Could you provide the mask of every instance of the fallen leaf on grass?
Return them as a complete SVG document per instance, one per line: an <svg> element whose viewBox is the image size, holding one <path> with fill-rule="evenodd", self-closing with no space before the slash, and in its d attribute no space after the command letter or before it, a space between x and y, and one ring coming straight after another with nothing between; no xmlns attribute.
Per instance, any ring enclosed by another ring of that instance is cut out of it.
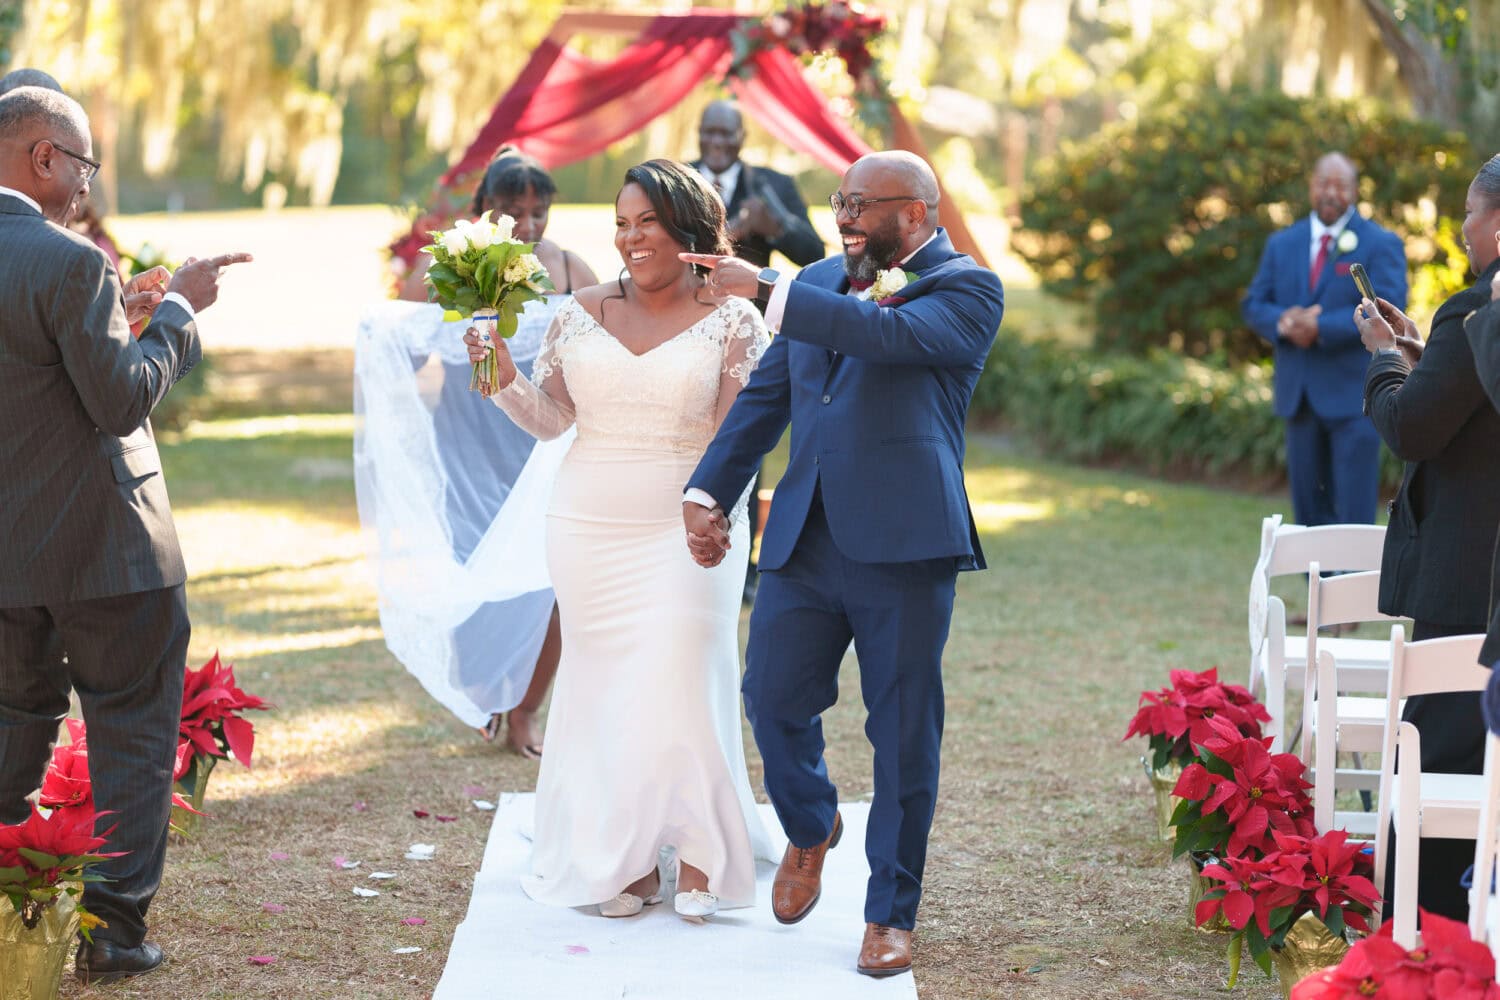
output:
<svg viewBox="0 0 1500 1000"><path fill-rule="evenodd" d="M273 955L254 955L247 958L248 963L253 965L264 966L272 964L277 961L277 957Z"/></svg>

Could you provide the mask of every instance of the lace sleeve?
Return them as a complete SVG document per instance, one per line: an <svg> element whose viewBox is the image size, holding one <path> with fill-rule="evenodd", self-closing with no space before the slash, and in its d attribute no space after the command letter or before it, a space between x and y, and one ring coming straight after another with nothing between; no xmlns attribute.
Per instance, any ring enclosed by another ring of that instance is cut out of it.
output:
<svg viewBox="0 0 1500 1000"><path fill-rule="evenodd" d="M724 340L719 396L716 417L718 423L722 423L739 392L748 382L770 342L770 334L760 314L748 300L734 299L736 313L728 317Z"/></svg>
<svg viewBox="0 0 1500 1000"><path fill-rule="evenodd" d="M567 388L559 349L563 339L569 310L566 306L559 310L549 326L536 359L530 380L518 376L506 387L491 397L492 402L503 411L521 428L541 440L553 440L574 424L576 412Z"/></svg>

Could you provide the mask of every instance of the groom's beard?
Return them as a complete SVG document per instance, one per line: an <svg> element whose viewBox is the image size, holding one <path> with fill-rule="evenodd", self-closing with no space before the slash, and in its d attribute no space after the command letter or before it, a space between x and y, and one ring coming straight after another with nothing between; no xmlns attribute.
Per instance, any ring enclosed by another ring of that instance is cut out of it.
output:
<svg viewBox="0 0 1500 1000"><path fill-rule="evenodd" d="M873 281L879 272L891 266L901 250L901 236L896 215L891 215L883 223L873 230L863 230L850 226L840 227L841 234L866 236L865 249L857 256L845 254L845 270L849 278L859 281Z"/></svg>

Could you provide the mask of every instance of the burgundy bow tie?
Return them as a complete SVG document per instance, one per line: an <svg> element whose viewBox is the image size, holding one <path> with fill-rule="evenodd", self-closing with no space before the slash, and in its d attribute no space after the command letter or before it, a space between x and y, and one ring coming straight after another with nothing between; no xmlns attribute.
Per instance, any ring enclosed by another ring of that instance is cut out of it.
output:
<svg viewBox="0 0 1500 1000"><path fill-rule="evenodd" d="M872 287L874 283L874 280L859 279L850 277L849 283L852 290L857 291L864 291Z"/></svg>

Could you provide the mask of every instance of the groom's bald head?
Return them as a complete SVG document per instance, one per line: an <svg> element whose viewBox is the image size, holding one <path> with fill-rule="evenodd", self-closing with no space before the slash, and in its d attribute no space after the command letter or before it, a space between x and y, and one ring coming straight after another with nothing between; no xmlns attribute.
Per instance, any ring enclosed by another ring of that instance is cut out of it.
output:
<svg viewBox="0 0 1500 1000"><path fill-rule="evenodd" d="M853 217L848 206L834 217L844 238L846 265L855 266L850 275L864 278L872 268L885 268L911 254L932 236L938 225L939 188L935 174L927 163L909 151L895 150L872 153L858 159L845 173L838 193L846 206L861 205L858 216Z"/></svg>

